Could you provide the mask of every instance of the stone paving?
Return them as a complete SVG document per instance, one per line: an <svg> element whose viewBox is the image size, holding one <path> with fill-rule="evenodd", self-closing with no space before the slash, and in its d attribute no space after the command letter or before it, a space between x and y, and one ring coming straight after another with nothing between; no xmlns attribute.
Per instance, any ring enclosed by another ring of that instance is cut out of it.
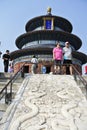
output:
<svg viewBox="0 0 87 130"><path fill-rule="evenodd" d="M26 77L26 78L20 88L20 89L17 94L15 99L8 109L0 123L0 130L87 130L87 101L83 94L82 94L81 90L74 80L73 76L69 75L58 75L40 74L41 75L37 74L36 75L32 75L31 77Z"/></svg>

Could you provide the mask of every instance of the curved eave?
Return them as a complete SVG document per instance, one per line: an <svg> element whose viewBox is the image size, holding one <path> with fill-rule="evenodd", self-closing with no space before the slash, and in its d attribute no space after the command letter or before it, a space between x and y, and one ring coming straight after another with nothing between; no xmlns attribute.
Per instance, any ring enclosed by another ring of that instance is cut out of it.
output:
<svg viewBox="0 0 87 130"><path fill-rule="evenodd" d="M20 49L27 43L34 41L41 40L54 40L63 41L64 42L69 41L72 46L77 50L81 47L82 43L79 37L76 36L76 35L65 32L59 31L45 30L43 31L42 29L41 31L37 31L31 32L26 33L20 36L16 39L16 46Z"/></svg>
<svg viewBox="0 0 87 130"><path fill-rule="evenodd" d="M54 18L54 26L59 27L64 30L68 32L72 32L72 25L67 19L60 17L52 15L51 16L47 15L42 15L44 16L39 16L32 19L28 21L25 27L25 29L28 33L28 31L32 31L38 27L40 27L44 25L43 18L47 17L46 18L48 17L49 18Z"/></svg>
<svg viewBox="0 0 87 130"><path fill-rule="evenodd" d="M40 49L36 48L26 48L28 49L23 49L14 51L10 53L11 58L14 59L18 58L19 57L30 55L34 55L35 53L35 55L40 54L45 54L43 55L48 54L52 54L52 49L54 48L38 48Z"/></svg>
<svg viewBox="0 0 87 130"><path fill-rule="evenodd" d="M52 55L52 52L53 48L49 48L45 47L47 48L43 47L45 48L38 48L40 49L36 48L31 48L27 49L29 48L25 49L17 50L13 52L10 53L10 55L12 59L16 59L16 58L24 56L32 55L36 54L34 55L40 55L38 54L42 55L40 54L44 55L48 55L46 54ZM83 65L84 64L87 63L87 55L81 52L74 52L76 51L72 52L73 57L81 61Z"/></svg>
<svg viewBox="0 0 87 130"><path fill-rule="evenodd" d="M72 54L74 58L75 58L81 61L83 65L84 64L87 63L87 55L81 52L73 52Z"/></svg>

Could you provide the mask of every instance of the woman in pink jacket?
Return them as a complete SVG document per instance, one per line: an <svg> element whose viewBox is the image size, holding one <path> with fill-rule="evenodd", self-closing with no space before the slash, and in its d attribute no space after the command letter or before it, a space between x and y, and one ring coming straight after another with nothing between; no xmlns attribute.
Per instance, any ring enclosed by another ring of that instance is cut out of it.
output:
<svg viewBox="0 0 87 130"><path fill-rule="evenodd" d="M63 59L63 51L61 47L60 48L60 44L61 43L57 42L57 46L53 49L53 53L54 65L54 73L57 74L57 73L60 74L61 72L61 63Z"/></svg>

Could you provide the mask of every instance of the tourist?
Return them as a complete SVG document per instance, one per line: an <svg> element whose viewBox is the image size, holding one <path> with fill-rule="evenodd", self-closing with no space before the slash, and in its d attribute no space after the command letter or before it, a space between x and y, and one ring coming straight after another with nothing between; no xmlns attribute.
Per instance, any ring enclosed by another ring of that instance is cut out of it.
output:
<svg viewBox="0 0 87 130"><path fill-rule="evenodd" d="M60 43L58 41L57 44L55 48L54 47L53 52L54 66L54 74L58 74L56 73L60 74L61 72L61 65L63 57L63 51L61 47L60 48Z"/></svg>
<svg viewBox="0 0 87 130"><path fill-rule="evenodd" d="M65 66L69 65L69 72L72 76L72 64L71 66L72 62L72 50L70 46L70 44L67 40L67 42L65 42L65 47L63 47L64 58L64 62L63 63L67 65ZM65 74L66 72L67 66L65 69Z"/></svg>
<svg viewBox="0 0 87 130"><path fill-rule="evenodd" d="M35 56L34 54L33 57L31 60L32 65L31 70L32 74L36 74L36 73L38 66L38 60Z"/></svg>
<svg viewBox="0 0 87 130"><path fill-rule="evenodd" d="M43 65L41 69L42 74L46 74L46 66Z"/></svg>
<svg viewBox="0 0 87 130"><path fill-rule="evenodd" d="M3 57L4 68L4 72L8 72L9 60L10 60L9 49L8 51L7 49L5 54L3 54L2 59Z"/></svg>
<svg viewBox="0 0 87 130"><path fill-rule="evenodd" d="M11 60L9 61L9 65L8 72L10 73L14 72L13 65L13 60Z"/></svg>

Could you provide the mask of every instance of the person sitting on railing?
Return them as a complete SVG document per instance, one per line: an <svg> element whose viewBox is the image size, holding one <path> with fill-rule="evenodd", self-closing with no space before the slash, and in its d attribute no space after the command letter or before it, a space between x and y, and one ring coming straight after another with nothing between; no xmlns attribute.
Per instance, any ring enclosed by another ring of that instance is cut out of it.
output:
<svg viewBox="0 0 87 130"><path fill-rule="evenodd" d="M32 65L31 70L32 74L36 74L36 71L38 67L38 60L35 56L34 54L33 57L31 60Z"/></svg>
<svg viewBox="0 0 87 130"><path fill-rule="evenodd" d="M70 46L70 44L67 40L67 42L65 42L65 47L63 47L64 59L63 64L69 65L69 71L71 75L73 74L72 69L72 64L71 66L72 62L72 50ZM66 69L67 69L67 68L66 67Z"/></svg>

